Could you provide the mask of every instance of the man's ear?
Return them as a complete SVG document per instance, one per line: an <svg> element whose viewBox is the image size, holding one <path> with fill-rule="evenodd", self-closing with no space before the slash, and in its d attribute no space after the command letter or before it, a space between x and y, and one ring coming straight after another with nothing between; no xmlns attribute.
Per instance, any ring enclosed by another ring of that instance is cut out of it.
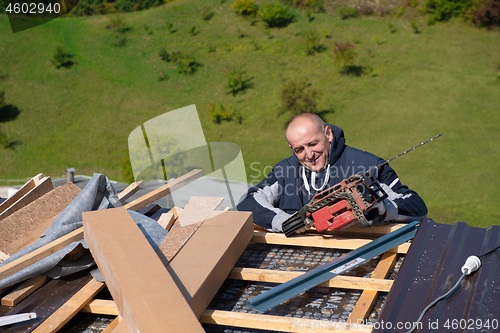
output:
<svg viewBox="0 0 500 333"><path fill-rule="evenodd" d="M333 141L333 134L331 129L327 124L325 127L325 134L327 137L330 143Z"/></svg>

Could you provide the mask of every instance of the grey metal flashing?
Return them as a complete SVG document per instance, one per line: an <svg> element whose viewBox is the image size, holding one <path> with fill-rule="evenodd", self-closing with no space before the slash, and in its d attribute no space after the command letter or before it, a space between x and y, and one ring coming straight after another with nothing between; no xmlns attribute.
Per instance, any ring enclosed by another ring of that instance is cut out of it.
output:
<svg viewBox="0 0 500 333"><path fill-rule="evenodd" d="M351 269L372 258L377 256L412 238L415 234L418 228L419 221L415 221L403 227L379 238L369 243L338 258L316 268L294 279L282 284L247 301L247 307L263 312L307 290Z"/></svg>

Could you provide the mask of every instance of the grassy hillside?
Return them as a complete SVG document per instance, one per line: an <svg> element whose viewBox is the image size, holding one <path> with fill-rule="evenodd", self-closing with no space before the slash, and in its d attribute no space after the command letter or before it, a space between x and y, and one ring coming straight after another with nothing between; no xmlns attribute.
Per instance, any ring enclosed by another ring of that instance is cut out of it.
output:
<svg viewBox="0 0 500 333"><path fill-rule="evenodd" d="M238 144L242 150L249 182L261 179L263 169L290 155L284 136L284 127L289 115L275 116L280 103L280 88L289 78L307 78L312 87L321 89L324 94L318 106L324 119L343 128L349 145L389 158L441 132L445 133L442 138L392 163L403 183L418 191L430 208L429 216L440 222L453 223L460 220L482 227L499 223L500 213L495 209L500 197L496 188L500 181L496 170L500 163L500 57L500 33L475 28L457 21L431 26L420 25L421 33L415 34L409 20L374 16L343 20L335 12L317 13L310 22L303 11L296 10L296 21L283 29L266 29L261 20L254 24L234 14L228 1L179 0L163 7L121 15L125 33L105 28L117 20L115 15L59 19L29 30L12 34L6 15L0 15L0 91L5 91L10 116L1 116L0 128L14 141L12 149L0 149L0 179L23 178L42 172L54 176L62 175L65 168L75 167L79 174L104 173L113 179L120 179L120 163L127 155L127 137L132 130L144 122L167 111L192 104L196 104L208 142L226 141ZM352 42L357 53L356 65L365 71L361 76L343 75L340 67L333 62L333 42ZM179 51L190 55L201 65L193 75L179 74L177 64L162 61L157 53L163 46L168 52ZM210 103L232 104L242 115L244 121L213 124L206 106ZM232 68L243 68L251 79L252 87L235 96L228 94L226 73ZM320 32L326 51L306 56L303 41L307 30ZM56 69L51 60L56 46L61 46L74 57L75 64L69 68ZM205 5L215 12L210 20L204 21L199 13ZM189 32L194 25L197 34L193 35Z"/></svg>

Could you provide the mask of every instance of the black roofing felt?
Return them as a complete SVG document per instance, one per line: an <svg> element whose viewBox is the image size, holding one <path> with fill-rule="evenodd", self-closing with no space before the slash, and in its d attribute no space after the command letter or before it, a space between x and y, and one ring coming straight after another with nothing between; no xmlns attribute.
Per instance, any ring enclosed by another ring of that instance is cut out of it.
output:
<svg viewBox="0 0 500 333"><path fill-rule="evenodd" d="M426 219L421 224L387 299L384 307L373 332L406 332L417 319L424 308L430 303L453 287L462 274L461 268L470 255L478 256L500 245L500 226L492 226L487 229L472 227L461 221L453 225L439 224L430 219ZM500 249L485 257L479 270L464 279L459 289L449 297L439 302L427 312L416 332L500 332Z"/></svg>

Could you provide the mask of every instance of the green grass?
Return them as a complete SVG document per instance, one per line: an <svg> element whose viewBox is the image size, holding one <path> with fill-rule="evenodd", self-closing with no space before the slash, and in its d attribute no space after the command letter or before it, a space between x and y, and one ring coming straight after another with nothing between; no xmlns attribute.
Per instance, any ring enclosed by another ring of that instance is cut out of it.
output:
<svg viewBox="0 0 500 333"><path fill-rule="evenodd" d="M349 145L389 158L441 132L445 133L443 137L391 163L402 181L420 194L430 209L429 216L442 223L453 223L459 220L483 227L498 223L500 215L496 208L500 198L496 187L500 180L496 169L500 164L500 82L499 75L500 33L476 29L456 21L423 28L420 34L415 34L408 20L375 16L344 20L332 12L314 14L315 19L309 22L304 11L297 11L297 20L286 28L266 30L262 21L251 26L249 21L235 15L230 6L231 2L203 1L214 9L212 20L204 21L198 13L200 0L179 0L168 5L146 11L123 14L123 19L130 30L122 35L128 40L125 47L114 47L115 33L105 28L112 16L58 19L35 28L12 34L6 15L0 15L0 78L0 90L6 91L6 102L21 110L17 118L0 125L18 143L11 149L0 149L0 179L25 178L41 172L53 176L61 176L67 167L75 167L78 174L104 173L112 179L120 179L120 164L127 154L127 137L132 130L149 119L176 108L196 104L208 142L234 142L242 148L249 181L262 179L262 169L270 172L270 166L291 154L284 137L284 127L289 115L277 116L280 88L286 79L306 77L313 87L323 89L324 95L319 105L325 120L343 128ZM348 41L356 45L357 63L366 73L358 77L342 75L340 66L334 64L333 43ZM166 50L188 52L202 65L193 76L179 74L175 63L164 63L157 54L163 46ZM242 125L235 122L212 123L207 107L209 103L233 104L243 117ZM226 73L229 69L242 67L252 79L253 87L235 96L228 94ZM332 36L321 41L327 50L307 57L303 44L303 32L312 29ZM50 60L58 44L74 56L75 66L57 70ZM193 25L200 32L194 36L188 33ZM393 34L388 27L391 22L397 30ZM158 81L161 72L169 79Z"/></svg>

